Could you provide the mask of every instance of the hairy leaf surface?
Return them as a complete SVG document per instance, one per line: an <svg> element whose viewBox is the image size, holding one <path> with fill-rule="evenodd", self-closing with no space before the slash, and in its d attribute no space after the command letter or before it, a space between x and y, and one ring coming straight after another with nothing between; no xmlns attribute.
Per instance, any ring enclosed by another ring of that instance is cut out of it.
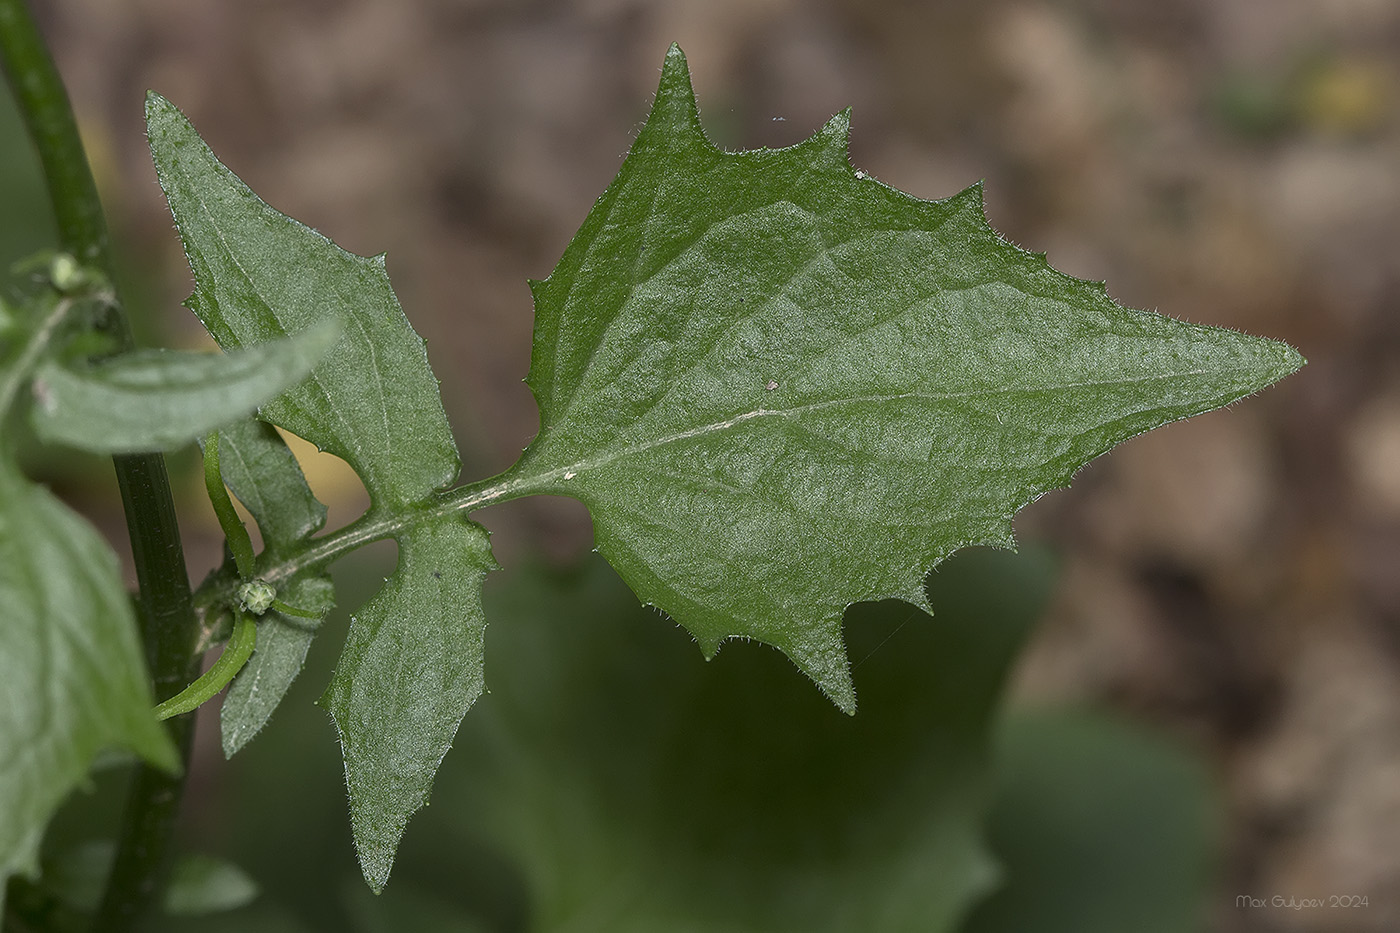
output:
<svg viewBox="0 0 1400 933"><path fill-rule="evenodd" d="M399 565L386 584L353 618L343 653L321 703L330 713L340 735L350 802L352 828L364 876L377 892L387 881L396 849L410 815L427 802L433 779L464 715L484 688L482 656L485 620L481 605L483 576L496 566L484 528L452 515L419 524L399 538Z"/></svg>
<svg viewBox="0 0 1400 933"><path fill-rule="evenodd" d="M152 93L147 100L148 133L155 165L197 283L188 304L225 350L269 341L330 318L342 321L343 337L312 371L311 378L261 408L262 416L346 460L356 470L376 504L401 506L448 484L456 477L460 465L422 339L410 327L389 284L383 257L363 258L345 251L324 236L267 206L215 157L184 116L165 99Z"/></svg>
<svg viewBox="0 0 1400 933"><path fill-rule="evenodd" d="M83 782L97 752L110 748L128 749L172 771L179 767L175 751L153 715L153 704L130 602L120 580L116 557L96 531L43 488L24 479L7 460L0 458L0 751L0 900L7 875L35 870L41 831L68 792Z"/></svg>
<svg viewBox="0 0 1400 933"><path fill-rule="evenodd" d="M529 384L539 401L542 428L513 475L531 490L574 496L591 509L598 548L643 599L675 617L711 656L727 637L753 638L781 648L844 710L856 705L840 629L845 608L856 601L898 597L924 607L923 574L954 550L972 544L1010 545L1012 514L1118 442L1167 422L1216 408L1264 387L1301 366L1301 356L1283 344L1122 308L1099 285L1070 278L1001 239L986 223L977 186L944 201L921 201L853 170L847 158L848 114L839 114L807 142L779 151L721 152L702 133L684 56L673 47L650 115L625 162L546 281L534 283L537 319Z"/></svg>
<svg viewBox="0 0 1400 933"><path fill-rule="evenodd" d="M37 404L31 406L31 419L40 438L98 453L127 453L174 450L220 426L250 413L260 404L301 381L338 337L334 322L325 322L304 333L226 354L155 350L139 350L94 365L49 363L39 368L33 384Z"/></svg>

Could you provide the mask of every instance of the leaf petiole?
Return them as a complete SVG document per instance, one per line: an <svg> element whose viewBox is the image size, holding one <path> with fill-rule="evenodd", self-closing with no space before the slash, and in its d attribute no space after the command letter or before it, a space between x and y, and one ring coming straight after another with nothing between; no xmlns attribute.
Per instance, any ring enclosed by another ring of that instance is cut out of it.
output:
<svg viewBox="0 0 1400 933"><path fill-rule="evenodd" d="M251 540L245 525L238 516L224 483L219 463L218 440L218 431L213 431L207 436L204 446L204 481L209 498L233 555L240 579L247 581L254 578L255 560Z"/></svg>
<svg viewBox="0 0 1400 933"><path fill-rule="evenodd" d="M211 668L178 694L158 705L155 710L157 719L163 720L194 710L221 691L243 667L253 652L256 644L256 624L250 616L239 614L229 641L220 657Z"/></svg>
<svg viewBox="0 0 1400 933"><path fill-rule="evenodd" d="M271 609L283 615L312 620L320 620L325 613L321 613L294 607L278 599L274 599L270 605Z"/></svg>

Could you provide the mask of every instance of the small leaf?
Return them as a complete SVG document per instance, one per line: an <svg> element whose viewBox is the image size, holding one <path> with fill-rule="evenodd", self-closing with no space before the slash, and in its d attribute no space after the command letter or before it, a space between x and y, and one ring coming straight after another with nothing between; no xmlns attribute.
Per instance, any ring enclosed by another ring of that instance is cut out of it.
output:
<svg viewBox="0 0 1400 933"><path fill-rule="evenodd" d="M319 621L293 617L273 610L259 618L257 649L231 685L221 707L222 746L226 757L231 757L244 747L270 719L303 666L310 646L320 625ZM334 588L329 578L324 576L304 576L283 587L282 596L289 604L321 613L328 612L334 604Z"/></svg>
<svg viewBox="0 0 1400 933"><path fill-rule="evenodd" d="M41 487L24 479L7 460L0 459L0 750L0 888L9 874L34 872L42 829L65 796L83 782L98 753L109 747L127 747L163 768L178 769L176 753L152 713L153 702L129 600L122 586L115 554L89 525Z"/></svg>
<svg viewBox="0 0 1400 933"><path fill-rule="evenodd" d="M243 419L220 428L219 457L223 480L256 520L266 547L274 555L302 542L324 526L327 510L313 495L294 455L272 425L258 419Z"/></svg>
<svg viewBox="0 0 1400 933"><path fill-rule="evenodd" d="M147 100L148 133L156 170L184 244L197 286L188 304L225 350L261 343L331 318L342 320L345 335L305 381L262 407L260 415L346 460L360 476L377 504L407 504L453 481L461 467L422 340L410 327L389 284L383 257L365 258L348 253L320 234L267 206L215 157L182 114L165 99L152 93Z"/></svg>
<svg viewBox="0 0 1400 933"><path fill-rule="evenodd" d="M167 914L179 916L201 915L235 909L251 903L259 893L258 886L249 875L236 865L223 859L201 854L184 855L174 866L164 900L164 909Z"/></svg>
<svg viewBox="0 0 1400 933"><path fill-rule="evenodd" d="M44 891L68 907L83 913L93 913L98 907L115 858L116 844L112 839L96 839L86 841L65 849L54 856L44 858L40 885Z"/></svg>
<svg viewBox="0 0 1400 933"><path fill-rule="evenodd" d="M1099 284L1072 279L1001 239L986 223L977 187L944 201L924 202L854 171L847 158L848 114L837 115L811 139L787 149L724 153L703 136L683 54L670 50L652 111L616 178L594 207L547 281L533 283L537 316L529 384L539 403L542 428L511 476L524 489L582 499L592 514L598 548L640 596L686 626L709 656L729 637L752 638L779 647L845 711L856 705L841 630L842 611L853 602L898 597L922 607L925 572L956 550L972 544L1010 545L1012 514L1117 443L1164 423L1226 405L1295 371L1303 358L1283 344L1120 307Z"/></svg>
<svg viewBox="0 0 1400 933"><path fill-rule="evenodd" d="M273 426L251 418L219 430L220 464L225 482L257 521L267 552L275 557L301 544L324 525L327 509L313 495L294 456ZM267 723L301 670L320 621L289 616L273 610L260 617L257 650L230 687L221 707L222 746L226 757L232 757ZM334 605L334 589L328 576L308 573L283 584L277 598L291 605L323 615Z"/></svg>
<svg viewBox="0 0 1400 933"><path fill-rule="evenodd" d="M227 354L150 350L133 352L93 365L70 368L51 361L40 368L34 378L35 403L31 408L31 419L40 438L99 453L127 453L171 450L191 442L215 428L246 415L262 403L303 379L338 336L334 323L323 324L298 335Z"/></svg>
<svg viewBox="0 0 1400 933"><path fill-rule="evenodd" d="M395 851L410 815L427 802L434 775L465 713L483 690L483 640L485 621L480 602L484 575L496 566L484 528L453 515L419 524L399 538L399 565L386 584L354 617L334 676L320 702L332 716L340 736L350 800L352 828L364 877L379 892L388 879Z"/></svg>

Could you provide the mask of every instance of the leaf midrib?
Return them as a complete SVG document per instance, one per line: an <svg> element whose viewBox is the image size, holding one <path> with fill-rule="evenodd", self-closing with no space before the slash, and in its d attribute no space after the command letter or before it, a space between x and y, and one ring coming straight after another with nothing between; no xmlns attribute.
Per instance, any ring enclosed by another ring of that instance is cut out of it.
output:
<svg viewBox="0 0 1400 933"><path fill-rule="evenodd" d="M825 400L783 408L760 407L723 420L675 432L653 439L606 452L598 456L583 457L568 465L549 469L529 479L547 482L558 477L572 479L574 475L601 467L613 462L674 443L725 431L756 419L770 417L793 417L816 411L847 405L878 404L913 399L932 402L1023 394L1029 395L1053 393L1079 389L1131 385L1208 375L1223 375L1226 371L1195 369L1155 375L1028 386L993 387L947 392L915 392L858 396ZM540 433L543 440L547 429Z"/></svg>

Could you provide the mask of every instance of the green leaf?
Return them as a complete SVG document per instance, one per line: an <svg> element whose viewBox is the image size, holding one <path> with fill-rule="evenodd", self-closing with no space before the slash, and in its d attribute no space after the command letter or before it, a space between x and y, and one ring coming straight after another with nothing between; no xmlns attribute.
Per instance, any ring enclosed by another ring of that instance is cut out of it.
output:
<svg viewBox="0 0 1400 933"><path fill-rule="evenodd" d="M988 820L989 842L1003 866L1004 886L971 913L962 933L1119 933L1194 933L1205 928L1210 896L1218 891L1215 875L1219 841L1218 802L1204 764L1162 740L1104 716L1074 711L1018 713L1001 726L997 742L997 790Z"/></svg>
<svg viewBox="0 0 1400 933"><path fill-rule="evenodd" d="M277 557L295 548L324 526L327 508L315 499L293 454L272 425L249 418L219 430L220 463L224 481L257 521L268 554ZM291 616L272 610L260 617L257 649L231 685L221 707L222 746L226 757L232 757L265 726L302 668L320 622ZM334 605L334 590L328 575L302 574L281 586L278 599L299 608L323 614Z"/></svg>
<svg viewBox="0 0 1400 933"><path fill-rule="evenodd" d="M259 617L257 649L231 684L223 702L220 713L222 745L226 757L231 757L244 747L270 719L303 666L310 646L320 626L320 621L295 617L272 610ZM334 588L328 576L308 575L296 579L284 586L279 596L288 604L314 612L327 613L334 604Z"/></svg>
<svg viewBox="0 0 1400 933"><path fill-rule="evenodd" d="M438 850L485 835L515 858L524 873L533 933L600 929L615 933L817 933L948 932L972 902L992 888L996 873L980 831L991 781L988 748L1004 676L1051 589L1054 567L1042 554L973 550L960 554L929 579L933 617L896 600L852 607L847 624L863 700L862 715L850 719L834 710L774 650L738 645L709 666L697 663L687 639L654 621L604 568L563 581L538 574L515 578L489 594L493 688L466 721L458 741L475 753L451 760L433 805L435 830L456 829Z"/></svg>
<svg viewBox="0 0 1400 933"><path fill-rule="evenodd" d="M255 519L269 553L277 555L303 542L324 526L327 510L313 495L294 455L273 426L258 419L245 419L222 426L219 432L219 459L224 482Z"/></svg>
<svg viewBox="0 0 1400 933"><path fill-rule="evenodd" d="M165 891L163 907L167 914L184 916L232 910L250 903L258 893L257 885L241 868L226 860L202 854L183 855L175 862ZM68 849L55 858L45 860L42 885L47 892L69 907L84 913L92 913L97 910L116 855L116 843L109 838L88 841Z"/></svg>
<svg viewBox="0 0 1400 933"><path fill-rule="evenodd" d="M342 321L344 336L304 381L262 407L260 415L346 460L360 476L375 504L393 506L412 502L453 481L460 465L422 339L410 327L389 284L383 257L365 258L346 252L320 234L269 207L216 159L183 115L165 99L152 93L147 100L148 132L153 159L197 283L188 304L224 350L256 345L331 318Z"/></svg>
<svg viewBox="0 0 1400 933"><path fill-rule="evenodd" d="M0 458L0 659L0 749L5 749L0 767L0 886L10 874L35 871L39 841L46 822L70 790L82 784L98 752L111 747L129 748L161 767L178 769L177 754L152 714L153 703L129 599L122 586L115 554L89 525L41 487L22 478L10 463Z"/></svg>
<svg viewBox="0 0 1400 933"><path fill-rule="evenodd" d="M224 354L155 350L136 351L93 365L79 364L70 368L53 361L40 367L34 378L31 418L39 438L98 453L128 453L172 450L191 442L219 426L245 416L262 403L301 381L338 338L338 329L332 321L291 337Z"/></svg>
<svg viewBox="0 0 1400 933"><path fill-rule="evenodd" d="M427 802L433 778L465 713L483 690L483 641L485 621L481 606L482 580L496 566L485 529L453 515L422 522L399 537L399 566L383 588L354 616L336 672L320 702L332 716L341 740L355 841L364 877L377 892L386 884L397 846L410 815Z"/></svg>
<svg viewBox="0 0 1400 933"><path fill-rule="evenodd" d="M116 843L109 838L86 841L63 850L55 856L46 856L43 861L43 869L40 885L43 891L70 908L83 913L94 913L98 907L115 859Z"/></svg>
<svg viewBox="0 0 1400 933"><path fill-rule="evenodd" d="M541 431L511 475L522 489L580 498L593 515L598 548L641 597L676 618L712 656L727 637L751 638L779 647L845 711L856 705L841 630L842 611L853 602L897 597L922 606L925 571L960 547L1011 544L1011 515L1114 444L1164 423L1223 406L1298 369L1302 357L1283 344L1122 308L1099 285L1070 278L1001 239L986 223L977 186L945 201L923 202L853 170L847 158L848 114L839 114L809 140L787 149L729 153L712 146L701 131L684 56L672 47L650 116L616 178L594 207L548 280L534 283L537 319L529 379L541 410Z"/></svg>
<svg viewBox="0 0 1400 933"><path fill-rule="evenodd" d="M182 857L174 866L164 900L164 908L168 914L181 916L200 915L236 909L253 901L258 893L258 886L240 867L225 860L203 854L190 854Z"/></svg>

